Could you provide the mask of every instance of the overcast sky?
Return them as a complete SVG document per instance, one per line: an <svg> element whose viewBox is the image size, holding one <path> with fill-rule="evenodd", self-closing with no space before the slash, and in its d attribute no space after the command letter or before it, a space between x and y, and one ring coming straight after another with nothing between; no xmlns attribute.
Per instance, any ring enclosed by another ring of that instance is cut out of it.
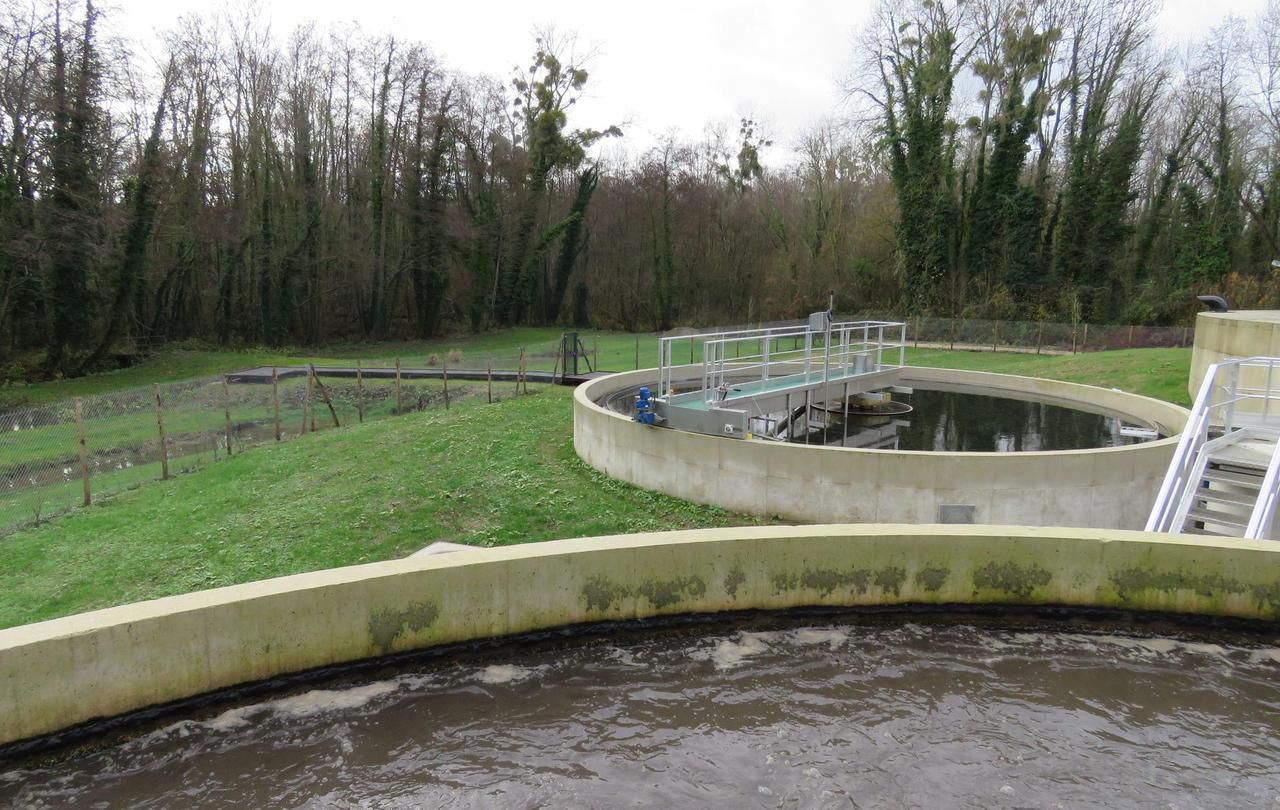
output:
<svg viewBox="0 0 1280 810"><path fill-rule="evenodd" d="M737 0L650 0L625 4L603 0L473 0L469 2L405 2L333 0L264 0L263 6L278 33L306 20L347 25L354 19L368 33L393 32L399 38L426 42L449 68L508 77L514 65L527 65L535 27L553 23L560 31L575 31L584 50L593 50L587 96L573 114L575 125L599 127L624 123L630 148L642 148L671 129L695 137L711 122L734 123L745 114L764 122L766 131L784 146L823 118L837 115L842 99L840 81L851 65L851 40L868 15L873 0ZM1159 36L1170 46L1198 37L1231 14L1252 19L1266 0L1166 0L1159 22ZM146 45L182 15L215 7L207 0L114 0L110 8L112 27Z"/></svg>

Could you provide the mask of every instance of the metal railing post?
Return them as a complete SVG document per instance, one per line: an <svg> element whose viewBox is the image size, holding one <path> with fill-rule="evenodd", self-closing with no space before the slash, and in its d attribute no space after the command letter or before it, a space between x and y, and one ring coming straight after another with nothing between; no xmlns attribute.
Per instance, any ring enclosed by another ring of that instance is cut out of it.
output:
<svg viewBox="0 0 1280 810"><path fill-rule="evenodd" d="M1224 416L1224 433L1229 433L1233 431L1236 400L1238 398L1239 384L1239 376L1240 364L1238 361L1231 364L1229 375L1229 386L1226 409Z"/></svg>
<svg viewBox="0 0 1280 810"><path fill-rule="evenodd" d="M1271 357L1268 361L1265 385L1262 418L1264 426L1268 419L1270 402L1272 391L1272 382L1275 359Z"/></svg>

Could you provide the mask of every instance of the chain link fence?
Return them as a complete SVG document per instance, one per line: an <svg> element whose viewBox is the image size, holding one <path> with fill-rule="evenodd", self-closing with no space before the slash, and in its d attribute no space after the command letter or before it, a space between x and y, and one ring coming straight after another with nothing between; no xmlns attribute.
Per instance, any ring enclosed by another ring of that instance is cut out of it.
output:
<svg viewBox="0 0 1280 810"><path fill-rule="evenodd" d="M0 536L37 524L74 508L140 485L202 467L258 444L291 440L303 434L473 401L496 402L538 389L535 383L499 374L500 379L422 379L423 372L484 375L489 371L550 371L561 363L558 342L509 353L464 357L461 353L399 358L400 374L396 375L396 358L327 365L313 376L308 368L292 366L273 369L155 385L0 413Z"/></svg>

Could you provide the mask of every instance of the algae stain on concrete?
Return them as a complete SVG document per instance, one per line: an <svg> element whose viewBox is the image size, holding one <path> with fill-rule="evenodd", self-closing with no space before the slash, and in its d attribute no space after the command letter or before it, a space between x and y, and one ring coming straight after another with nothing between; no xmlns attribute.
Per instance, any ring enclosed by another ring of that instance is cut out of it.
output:
<svg viewBox="0 0 1280 810"><path fill-rule="evenodd" d="M1048 570L1036 564L1020 565L1011 561L1002 563L988 563L975 571L973 577L975 594L981 590L1000 590L1020 598L1026 598L1038 587L1046 586L1051 580L1052 576Z"/></svg>
<svg viewBox="0 0 1280 810"><path fill-rule="evenodd" d="M1149 568L1130 568L1115 572L1109 579L1121 599L1128 601L1143 591L1157 591L1172 595L1179 591L1190 591L1203 598L1212 599L1226 596L1247 594L1253 597L1259 609L1280 615L1280 582L1250 585L1219 574L1195 574L1184 571L1159 571Z"/></svg>
<svg viewBox="0 0 1280 810"><path fill-rule="evenodd" d="M432 602L413 602L402 610L386 609L375 612L370 619L368 630L373 644L385 654L392 651L393 644L401 635L425 630L433 624L439 616L439 608Z"/></svg>
<svg viewBox="0 0 1280 810"><path fill-rule="evenodd" d="M702 597L706 592L706 582L697 575L666 580L652 579L635 586L618 584L602 576L596 576L583 585L582 597L589 611L606 611L622 600L644 596L655 608L661 609L679 602Z"/></svg>
<svg viewBox="0 0 1280 810"><path fill-rule="evenodd" d="M740 566L736 566L729 571L724 580L724 588L731 598L736 598L740 586L744 584L747 577Z"/></svg>
<svg viewBox="0 0 1280 810"><path fill-rule="evenodd" d="M914 579L917 586L928 592L937 592L942 588L950 572L948 568L929 565L917 572Z"/></svg>
<svg viewBox="0 0 1280 810"><path fill-rule="evenodd" d="M833 569L807 569L800 575L775 574L771 579L775 593L780 594L799 588L817 591L824 598L839 589L848 590L860 596L865 595L872 584L897 596L906 577L905 570L895 566L887 566L878 570L866 569L837 570Z"/></svg>
<svg viewBox="0 0 1280 810"><path fill-rule="evenodd" d="M886 592L892 592L895 597L899 595L901 587L906 578L906 573L904 569L894 566L891 566L880 569L875 576L875 584Z"/></svg>

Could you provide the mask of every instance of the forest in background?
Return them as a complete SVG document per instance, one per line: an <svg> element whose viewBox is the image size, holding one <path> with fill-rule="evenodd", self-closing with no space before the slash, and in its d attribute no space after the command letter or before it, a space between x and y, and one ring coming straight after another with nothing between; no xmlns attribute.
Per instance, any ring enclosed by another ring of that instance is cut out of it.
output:
<svg viewBox="0 0 1280 810"><path fill-rule="evenodd" d="M633 330L791 319L823 306L834 289L838 311L1163 325L1188 322L1198 293L1222 293L1238 307L1280 306L1280 120L1280 0L1252 20L1231 20L1173 52L1154 39L1155 0L880 0L871 23L852 40L847 106L791 144L775 144L757 121L709 128L700 140L671 136L641 153L627 149L622 130L575 127L573 109L590 77L570 38L544 33L511 77L464 75L439 62L427 43L308 25L279 35L261 20L218 14L186 19L167 35L157 70L90 2L0 1L0 359L63 375L109 366L118 347L140 341L198 339L229 345L313 344L340 339L382 340L523 324L566 323Z"/></svg>

